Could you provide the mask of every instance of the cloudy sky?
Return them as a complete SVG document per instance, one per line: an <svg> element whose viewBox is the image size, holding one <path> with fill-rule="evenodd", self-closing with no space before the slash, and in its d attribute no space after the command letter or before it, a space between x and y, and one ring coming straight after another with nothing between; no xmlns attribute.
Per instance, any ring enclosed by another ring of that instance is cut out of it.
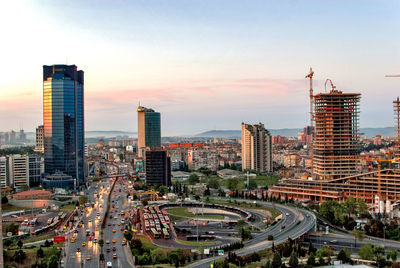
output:
<svg viewBox="0 0 400 268"><path fill-rule="evenodd" d="M298 0L263 1L251 0L157 0L95 1L1 1L0 9L0 131L23 128L29 132L42 122L42 65L72 63L85 72L85 109L87 130L137 130L136 109L139 102L162 113L162 135L191 134L213 129L239 129L242 121L250 123L263 122L267 128L285 128L302 127L308 123L308 82L304 77L311 66L315 72L315 91L323 92L325 79L330 78L338 88L345 92L362 92L361 111L361 127L384 127L393 125L392 101L400 94L400 78L384 78L385 74L400 74L400 1Z"/></svg>

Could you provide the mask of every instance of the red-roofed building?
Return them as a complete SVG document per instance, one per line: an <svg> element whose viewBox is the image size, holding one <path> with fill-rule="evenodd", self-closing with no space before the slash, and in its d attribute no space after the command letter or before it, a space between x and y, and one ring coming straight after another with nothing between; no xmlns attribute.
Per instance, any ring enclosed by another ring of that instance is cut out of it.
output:
<svg viewBox="0 0 400 268"><path fill-rule="evenodd" d="M12 198L16 200L26 200L39 199L41 200L46 199L50 199L52 194L50 191L42 190L27 190L29 191L25 191L17 193L12 195Z"/></svg>

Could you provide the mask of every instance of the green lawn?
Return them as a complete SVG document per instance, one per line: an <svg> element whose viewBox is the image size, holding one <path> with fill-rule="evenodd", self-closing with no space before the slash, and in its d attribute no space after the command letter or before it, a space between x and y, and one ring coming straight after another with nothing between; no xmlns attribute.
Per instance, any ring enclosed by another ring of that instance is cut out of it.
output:
<svg viewBox="0 0 400 268"><path fill-rule="evenodd" d="M258 187L262 187L274 185L278 183L280 178L280 176L276 175L259 175L254 178L250 178L250 180L252 180L256 181ZM228 185L228 179L223 179L214 176L207 179L205 180L206 184L208 180L214 178L218 179L219 182L221 186L227 187ZM247 178L240 178L239 181L240 181L239 188L244 190L247 182Z"/></svg>
<svg viewBox="0 0 400 268"><path fill-rule="evenodd" d="M8 204L3 205L2 203L2 212L5 213L3 212L8 212L22 210L27 210L24 208L18 207Z"/></svg>
<svg viewBox="0 0 400 268"><path fill-rule="evenodd" d="M159 248L160 247L155 245L145 236L136 236L136 240L137 239L141 240L143 248L152 250L155 249Z"/></svg>
<svg viewBox="0 0 400 268"><path fill-rule="evenodd" d="M216 243L216 241L198 241L200 242L194 241L189 241L178 239L176 239L177 242L185 245L201 246L206 245L215 245Z"/></svg>
<svg viewBox="0 0 400 268"><path fill-rule="evenodd" d="M253 201L243 202L236 202L238 203L232 202L228 202L228 201L212 199L212 203L224 205L249 209L257 209L269 211L271 214L273 219L274 219L278 216L282 214L281 213L279 210L272 208L254 204Z"/></svg>
<svg viewBox="0 0 400 268"><path fill-rule="evenodd" d="M51 241L54 236L54 234L45 234L47 235L43 235L29 238L23 241L25 245L25 243L27 243L39 241L44 240L49 240L49 242Z"/></svg>
<svg viewBox="0 0 400 268"><path fill-rule="evenodd" d="M196 215L192 213L185 207L177 207L175 208L168 208L167 210L170 216L174 216L172 218L176 219L177 218L181 218L186 217L190 218L209 219L221 219L225 218L221 215L207 215L209 214L201 215Z"/></svg>
<svg viewBox="0 0 400 268"><path fill-rule="evenodd" d="M72 211L75 210L76 206L75 204L70 204L62 206L61 205L60 210Z"/></svg>

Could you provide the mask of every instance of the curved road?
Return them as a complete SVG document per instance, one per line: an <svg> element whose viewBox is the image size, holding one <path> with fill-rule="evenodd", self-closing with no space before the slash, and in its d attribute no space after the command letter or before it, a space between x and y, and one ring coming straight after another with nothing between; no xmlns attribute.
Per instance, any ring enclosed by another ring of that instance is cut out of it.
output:
<svg viewBox="0 0 400 268"><path fill-rule="evenodd" d="M259 234L253 239L244 243L244 248L233 251L238 255L242 256L268 248L272 246L272 241L268 241L267 239L269 235L273 235L275 245L285 242L289 237L293 239L300 237L314 227L316 223L316 218L314 214L305 210L281 205L256 201L261 205L277 209L282 212L282 220L275 225L271 227ZM215 260L225 258L227 254L224 255L207 258L187 266L187 267L196 268L209 267Z"/></svg>

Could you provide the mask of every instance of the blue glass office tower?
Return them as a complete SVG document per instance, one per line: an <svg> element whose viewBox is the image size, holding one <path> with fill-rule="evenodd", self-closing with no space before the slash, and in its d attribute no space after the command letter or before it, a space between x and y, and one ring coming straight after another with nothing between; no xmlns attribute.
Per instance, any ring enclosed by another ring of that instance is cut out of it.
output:
<svg viewBox="0 0 400 268"><path fill-rule="evenodd" d="M161 147L161 132L160 113L156 112L152 109L141 106L137 107L138 117L138 144L139 156L141 156L140 149L147 148L153 149Z"/></svg>
<svg viewBox="0 0 400 268"><path fill-rule="evenodd" d="M84 71L78 70L76 65L53 65L51 66L43 66L43 108L44 130L44 147L45 173L50 174L61 172L71 176L76 180L76 187L85 184L84 167Z"/></svg>

